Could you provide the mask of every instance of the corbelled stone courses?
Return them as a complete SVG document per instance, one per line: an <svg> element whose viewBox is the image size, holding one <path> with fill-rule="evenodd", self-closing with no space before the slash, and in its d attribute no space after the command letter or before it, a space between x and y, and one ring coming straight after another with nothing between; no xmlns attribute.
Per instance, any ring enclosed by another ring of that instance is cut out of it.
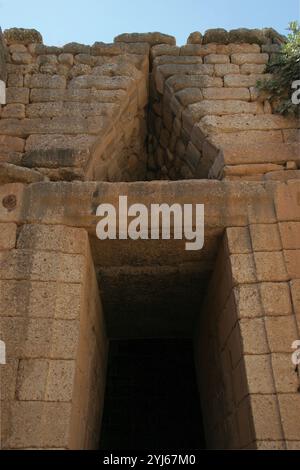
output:
<svg viewBox="0 0 300 470"><path fill-rule="evenodd" d="M44 46L40 34L33 30L14 29L6 31L4 35L10 56L8 64L7 95L7 105L2 108L0 123L1 138L6 140L4 146L0 141L0 161L22 167L27 158L22 159L24 152L40 151L39 166L33 167L43 177L52 180L80 180L84 179L117 180L126 180L143 179L145 175L146 161L145 142L146 138L145 109L148 100L147 93L148 60L149 48L142 47L138 44L112 44L96 43L92 46L86 46L75 43L68 44L61 48ZM61 164L57 166L57 152L63 155L64 150L68 155L81 153L80 167L74 170L74 164L70 163L64 167L63 157ZM25 181L19 168L9 170L14 174L15 181ZM53 157L53 169L48 169L52 151ZM15 149L16 143L22 140L23 145ZM10 175L5 182L12 181ZM43 161L45 150L47 160Z"/></svg>
<svg viewBox="0 0 300 470"><path fill-rule="evenodd" d="M45 46L38 31L19 29L7 30L4 35L9 54L6 103L0 115L0 136L11 138L3 146L0 140L0 161L18 166L23 166L23 152L52 150L54 162L56 150L79 151L86 155L80 166L74 171L74 165L59 166L49 171L49 153L45 164L41 152L40 166L34 168L43 177L52 180L93 179L113 181L161 178L162 179L197 178L207 177L233 179L280 179L297 177L298 162L290 148L283 145L285 158L283 162L260 160L260 152L256 153L254 133L246 134L249 130L265 131L265 139L270 143L278 141L279 131L274 141L273 129L290 131L281 133L281 144L298 142L299 138L295 132L299 126L295 121L273 115L271 105L263 95L259 95L255 87L258 80L268 78L265 69L269 58L280 51L280 46L285 39L269 27L263 30L209 30L203 35L194 32L187 45L178 48L174 37L159 33L125 34L118 36L113 44L96 43L91 46L73 43L60 47ZM220 164L222 156L221 142L224 133L232 134L233 140L247 138L247 147L252 149L254 160L244 164L243 155L237 155L232 165ZM148 58L151 62L150 87L150 106L147 137L145 108L148 104ZM14 142L23 139L22 150L16 150ZM15 181L22 181L21 172L15 169Z"/></svg>
<svg viewBox="0 0 300 470"><path fill-rule="evenodd" d="M236 30L228 32L224 30L208 30L203 38L195 33L195 40L180 48L168 45L154 46L151 51L152 59L152 74L153 82L150 96L151 108L150 113L148 179L156 177L164 179L201 178L209 177L214 178L259 180L273 178L286 178L297 177L299 162L297 147L299 140L295 131L299 128L299 121L272 114L272 107L265 97L256 90L257 81L272 78L265 70L271 54L278 53L285 39L271 29L259 30ZM233 145L240 141L240 154L236 146L234 157L229 165L224 162ZM289 140L282 134L283 129L288 129L294 137ZM228 148L223 148L223 141L228 141ZM247 162L244 153L244 147L248 153ZM276 147L277 142L281 142L281 148ZM260 139L257 147L257 134ZM279 160L280 149L283 155ZM287 146L287 142L296 144Z"/></svg>

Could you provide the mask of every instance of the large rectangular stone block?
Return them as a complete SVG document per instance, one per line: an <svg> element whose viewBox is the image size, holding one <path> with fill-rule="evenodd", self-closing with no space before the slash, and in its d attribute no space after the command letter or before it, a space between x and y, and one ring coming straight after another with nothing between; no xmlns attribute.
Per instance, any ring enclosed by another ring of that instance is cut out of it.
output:
<svg viewBox="0 0 300 470"><path fill-rule="evenodd" d="M36 252L28 250L12 250L7 252L5 251L0 253L0 279L7 280L22 280L26 279L34 281L55 281L69 283L82 283L84 275L85 259L82 255L76 254L71 254L44 252Z"/></svg>
<svg viewBox="0 0 300 470"><path fill-rule="evenodd" d="M58 89L62 88L62 89L66 88L66 79L64 76L60 75L37 74L34 74L27 77L25 77L25 85L29 88L51 88Z"/></svg>
<svg viewBox="0 0 300 470"><path fill-rule="evenodd" d="M16 224L10 223L0 223L0 250L9 250L13 248L15 248L16 240L16 236L17 228Z"/></svg>
<svg viewBox="0 0 300 470"><path fill-rule="evenodd" d="M298 128L298 123L296 119L290 119L277 115L260 115L256 116L244 114L244 115L209 116L203 117L200 124L203 129L206 133L233 132L256 130L261 131L294 128Z"/></svg>
<svg viewBox="0 0 300 470"><path fill-rule="evenodd" d="M205 100L241 100L250 101L250 94L249 89L245 88L218 88L212 87L210 88L206 88L202 89L202 93Z"/></svg>
<svg viewBox="0 0 300 470"><path fill-rule="evenodd" d="M265 53L249 53L245 54L241 53L235 53L231 55L231 62L234 64L242 65L243 64L265 64L267 63L269 59L269 55Z"/></svg>
<svg viewBox="0 0 300 470"><path fill-rule="evenodd" d="M71 404L67 403L59 403L22 401L6 402L2 410L2 444L4 449L49 448L68 448L70 418L71 412Z"/></svg>
<svg viewBox="0 0 300 470"><path fill-rule="evenodd" d="M272 78L272 74L251 74L247 75L243 74L229 74L224 76L224 86L227 87L254 87L256 86L258 81L262 81L267 80Z"/></svg>
<svg viewBox="0 0 300 470"><path fill-rule="evenodd" d="M52 282L26 281L21 280L19 281L12 280L4 281L0 280L0 316L14 317L49 318L64 319L68 320L75 319L79 319L82 306L82 284L71 284Z"/></svg>
<svg viewBox="0 0 300 470"><path fill-rule="evenodd" d="M21 249L25 249L40 251L52 251L70 254L86 254L88 243L88 239L87 232L83 229L57 225L40 225L24 225L21 229L18 239L17 248Z"/></svg>

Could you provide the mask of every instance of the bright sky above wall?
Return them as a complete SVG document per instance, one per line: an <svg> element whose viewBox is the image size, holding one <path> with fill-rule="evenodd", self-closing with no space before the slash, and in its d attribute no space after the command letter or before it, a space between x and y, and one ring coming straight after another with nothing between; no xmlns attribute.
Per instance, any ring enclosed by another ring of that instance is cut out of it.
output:
<svg viewBox="0 0 300 470"><path fill-rule="evenodd" d="M176 36L178 45L185 44L189 33L196 30L203 32L207 29L219 27L230 29L241 27L258 28L272 26L282 34L286 34L285 30L289 22L300 18L300 5L299 0L149 0L52 0L48 1L34 0L0 0L0 24L3 29L14 27L36 28L42 33L45 44L54 45L61 45L73 41L90 44L96 41L112 42L114 36L124 32L139 32L158 31Z"/></svg>

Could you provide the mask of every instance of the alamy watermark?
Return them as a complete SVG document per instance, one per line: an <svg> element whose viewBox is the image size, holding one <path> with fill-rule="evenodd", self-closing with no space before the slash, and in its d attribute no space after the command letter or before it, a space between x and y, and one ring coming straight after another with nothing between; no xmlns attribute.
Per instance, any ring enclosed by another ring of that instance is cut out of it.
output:
<svg viewBox="0 0 300 470"><path fill-rule="evenodd" d="M296 366L300 365L300 340L295 340L292 345L292 349L294 349L295 350L293 354L292 355L292 363Z"/></svg>
<svg viewBox="0 0 300 470"><path fill-rule="evenodd" d="M189 251L202 250L204 243L204 204L182 204L175 203L171 206L167 204L150 204L150 212L148 207L143 204L138 203L128 206L128 200L127 196L119 196L119 203L117 208L111 204L102 204L97 207L96 215L102 219L97 223L96 232L97 236L100 240L113 239L125 240L129 238L133 240L159 240L157 239L169 240L172 238L176 240L186 239L185 249Z"/></svg>
<svg viewBox="0 0 300 470"><path fill-rule="evenodd" d="M300 79L292 82L292 89L293 89L297 90L293 92L292 95L291 99L293 104L295 105L299 105L300 103Z"/></svg>

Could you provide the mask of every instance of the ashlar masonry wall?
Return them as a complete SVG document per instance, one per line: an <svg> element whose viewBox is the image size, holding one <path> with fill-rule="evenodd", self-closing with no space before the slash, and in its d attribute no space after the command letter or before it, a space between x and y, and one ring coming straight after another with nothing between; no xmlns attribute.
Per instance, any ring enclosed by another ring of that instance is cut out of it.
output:
<svg viewBox="0 0 300 470"><path fill-rule="evenodd" d="M263 219L254 216L248 226L227 228L219 252L214 271L203 306L195 340L195 354L208 448L237 449L300 449L300 427L298 418L300 411L300 374L291 359L293 341L300 336L299 285L299 253L300 213L297 199L300 185L296 182L290 182L275 192L275 216L264 214Z"/></svg>
<svg viewBox="0 0 300 470"><path fill-rule="evenodd" d="M7 346L7 364L1 367L1 445L3 449L53 448L74 449L90 449L97 448L99 438L105 385L107 344L101 303L86 230L61 226L37 225L24 225L18 228L14 222L0 225L0 326L1 338Z"/></svg>

